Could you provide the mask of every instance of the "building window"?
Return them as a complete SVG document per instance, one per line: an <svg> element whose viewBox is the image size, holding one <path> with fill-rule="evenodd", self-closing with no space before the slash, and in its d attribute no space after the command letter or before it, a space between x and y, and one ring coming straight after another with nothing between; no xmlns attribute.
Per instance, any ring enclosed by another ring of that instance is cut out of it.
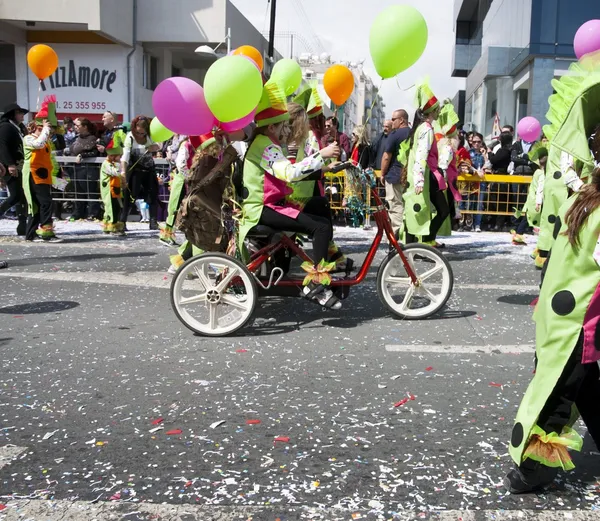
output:
<svg viewBox="0 0 600 521"><path fill-rule="evenodd" d="M143 87L147 89L153 90L157 87L158 83L158 60L157 58L146 53L144 53L143 60Z"/></svg>
<svg viewBox="0 0 600 521"><path fill-rule="evenodd" d="M3 100L2 106L0 106L0 112L6 103L16 101L17 97L16 78L15 55L15 47L11 44L0 43L0 63L3 65L0 68L0 100Z"/></svg>

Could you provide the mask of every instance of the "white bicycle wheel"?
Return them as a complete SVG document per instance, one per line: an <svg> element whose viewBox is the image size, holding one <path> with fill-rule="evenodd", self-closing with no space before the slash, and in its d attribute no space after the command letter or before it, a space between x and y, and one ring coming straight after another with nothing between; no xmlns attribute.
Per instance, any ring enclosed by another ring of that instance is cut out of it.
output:
<svg viewBox="0 0 600 521"><path fill-rule="evenodd" d="M180 267L173 279L171 286L171 303L176 315L185 326L196 333L207 336L224 336L235 332L246 324L254 312L257 298L256 286L253 278L244 265L232 257L218 253L207 253L190 259Z"/></svg>
<svg viewBox="0 0 600 521"><path fill-rule="evenodd" d="M406 319L423 319L433 315L445 306L452 293L454 280L452 269L448 261L436 249L420 244L410 244L403 247L404 253L417 277L417 284L412 282L400 257L397 252L391 253L383 262L378 270L377 283L378 296L385 306L396 316Z"/></svg>

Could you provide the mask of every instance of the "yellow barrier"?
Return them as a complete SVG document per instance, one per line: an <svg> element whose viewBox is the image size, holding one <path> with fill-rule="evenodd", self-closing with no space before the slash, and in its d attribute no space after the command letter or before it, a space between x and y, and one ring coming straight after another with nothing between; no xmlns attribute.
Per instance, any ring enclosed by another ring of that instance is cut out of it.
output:
<svg viewBox="0 0 600 521"><path fill-rule="evenodd" d="M516 208L522 208L525 203L532 176L527 176L488 174L482 179L477 175L459 175L457 185L463 199L460 205L461 213L466 214L501 215L513 215ZM347 210L347 200L354 195L358 198L372 211L376 210L371 205L371 193L370 188L355 181L347 181L348 177L344 171L338 173L325 175L325 190L330 202L331 209L337 211ZM385 199L385 188L380 179L381 175L380 171L376 171L378 194Z"/></svg>
<svg viewBox="0 0 600 521"><path fill-rule="evenodd" d="M478 175L459 175L457 185L463 199L460 205L461 214L502 215L506 216L514 214L516 208L521 209L525 204L532 176L525 176L490 174L481 179Z"/></svg>

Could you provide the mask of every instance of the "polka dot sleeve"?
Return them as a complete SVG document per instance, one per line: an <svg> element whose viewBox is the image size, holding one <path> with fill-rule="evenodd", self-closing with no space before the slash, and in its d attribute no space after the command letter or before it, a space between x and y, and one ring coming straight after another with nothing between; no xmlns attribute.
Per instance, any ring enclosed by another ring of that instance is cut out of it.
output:
<svg viewBox="0 0 600 521"><path fill-rule="evenodd" d="M323 161L319 152L300 161L293 164L289 161L279 146L273 144L265 148L262 155L261 162L261 166L265 171L274 176L289 183L300 181L309 175L323 168Z"/></svg>

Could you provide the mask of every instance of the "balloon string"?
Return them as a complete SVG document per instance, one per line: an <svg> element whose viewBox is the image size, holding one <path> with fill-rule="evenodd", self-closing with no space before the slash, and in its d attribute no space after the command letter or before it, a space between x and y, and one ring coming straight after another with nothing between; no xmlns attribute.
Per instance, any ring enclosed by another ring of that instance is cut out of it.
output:
<svg viewBox="0 0 600 521"><path fill-rule="evenodd" d="M36 113L39 109L40 105L40 98L41 92L42 80L40 80L38 85L38 89L36 107Z"/></svg>
<svg viewBox="0 0 600 521"><path fill-rule="evenodd" d="M370 120L372 113L374 107L377 99L377 96L381 90L383 83L384 79L382 77L381 82L379 87L377 90L378 94L374 96L373 97L372 103L366 118L364 125L366 131L366 126L367 126Z"/></svg>
<svg viewBox="0 0 600 521"><path fill-rule="evenodd" d="M412 85L405 89L402 88L399 83L398 77L396 77L396 81L397 87L401 90L405 92L415 87L415 84Z"/></svg>

